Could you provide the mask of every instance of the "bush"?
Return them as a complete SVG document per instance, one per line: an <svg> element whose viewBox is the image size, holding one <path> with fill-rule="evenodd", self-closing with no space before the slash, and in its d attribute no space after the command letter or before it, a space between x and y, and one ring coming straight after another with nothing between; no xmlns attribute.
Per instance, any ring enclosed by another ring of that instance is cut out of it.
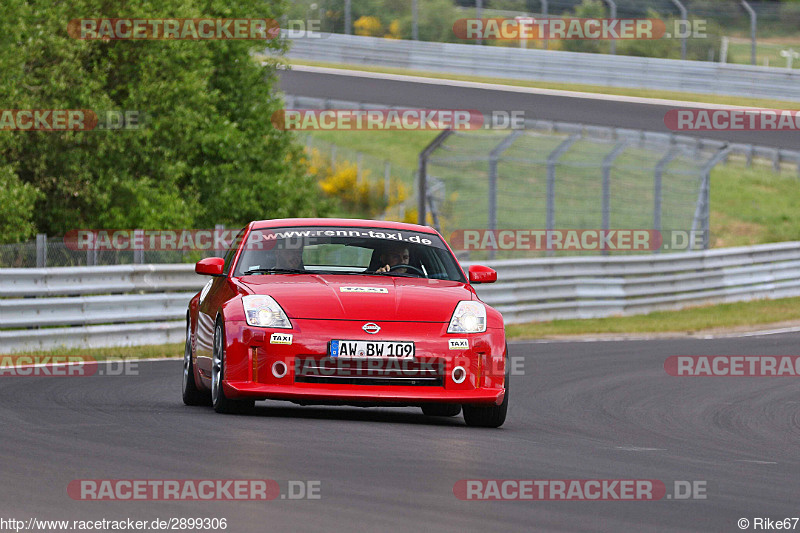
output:
<svg viewBox="0 0 800 533"><path fill-rule="evenodd" d="M378 37L382 36L383 32L383 26L378 18L374 16L363 16L354 22L354 32L356 35Z"/></svg>
<svg viewBox="0 0 800 533"><path fill-rule="evenodd" d="M384 189L384 181L370 181L370 172L367 168L362 171L361 181L358 177L358 166L348 161L338 163L335 169L332 168L327 158L323 158L318 150L312 150L309 172L317 178L320 188L327 197L338 202L340 210L349 216L356 216L366 218L377 218L384 215L386 211L402 204L408 197L408 188L401 182L394 178L390 178L388 197Z"/></svg>

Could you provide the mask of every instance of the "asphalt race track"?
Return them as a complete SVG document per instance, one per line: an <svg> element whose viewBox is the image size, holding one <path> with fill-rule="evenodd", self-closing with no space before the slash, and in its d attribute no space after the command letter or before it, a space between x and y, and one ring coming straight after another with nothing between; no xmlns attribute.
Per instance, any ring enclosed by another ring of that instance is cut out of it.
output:
<svg viewBox="0 0 800 533"><path fill-rule="evenodd" d="M600 100L590 97L571 97L519 92L499 89L484 89L375 78L350 74L345 71L336 74L311 71L291 70L280 72L280 89L288 94L377 104L438 109L474 109L486 113L493 111L524 111L525 119L551 120L670 133L663 122L666 111L681 106L638 103L621 100ZM791 149L798 149L797 136L783 131L754 132L744 131L717 131L713 132L681 132L681 134L727 141Z"/></svg>
<svg viewBox="0 0 800 533"><path fill-rule="evenodd" d="M760 517L775 519L800 516L800 459L796 450L800 437L800 396L797 378L692 378L667 376L662 365L669 355L797 355L798 333L739 338L511 344L511 356L524 358L523 372L513 376L509 419L497 430L466 428L462 418L428 419L417 409L364 409L353 407L301 407L279 402L258 403L253 416L217 415L209 408L184 406L180 399L181 360L139 362L138 375L77 377L0 377L1 462L0 517L78 520L189 517L226 518L231 532L294 531L738 531L737 519ZM289 480L320 481L320 500L232 501L126 501L104 502L71 500L66 490L73 479L265 479L276 479L285 493ZM707 499L643 501L460 501L452 491L459 479L662 479L671 495L675 480L706 481Z"/></svg>

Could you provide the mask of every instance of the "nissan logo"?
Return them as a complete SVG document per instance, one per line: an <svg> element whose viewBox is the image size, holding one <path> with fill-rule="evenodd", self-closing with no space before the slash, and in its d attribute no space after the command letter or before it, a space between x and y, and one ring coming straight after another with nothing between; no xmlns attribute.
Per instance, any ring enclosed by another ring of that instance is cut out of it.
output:
<svg viewBox="0 0 800 533"><path fill-rule="evenodd" d="M376 324L374 323L366 323L362 328L364 331L370 334L375 334L379 332L381 328Z"/></svg>

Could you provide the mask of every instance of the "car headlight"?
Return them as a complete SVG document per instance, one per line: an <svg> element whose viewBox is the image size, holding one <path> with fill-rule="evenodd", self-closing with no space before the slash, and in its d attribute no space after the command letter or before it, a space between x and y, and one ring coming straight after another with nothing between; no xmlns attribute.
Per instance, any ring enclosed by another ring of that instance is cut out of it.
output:
<svg viewBox="0 0 800 533"><path fill-rule="evenodd" d="M482 303L474 301L461 301L458 304L452 316L447 332L450 333L477 333L486 331L486 311L485 307Z"/></svg>
<svg viewBox="0 0 800 533"><path fill-rule="evenodd" d="M283 310L277 302L271 297L267 295L249 295L242 298L247 324L253 326L276 328L292 328L291 323Z"/></svg>

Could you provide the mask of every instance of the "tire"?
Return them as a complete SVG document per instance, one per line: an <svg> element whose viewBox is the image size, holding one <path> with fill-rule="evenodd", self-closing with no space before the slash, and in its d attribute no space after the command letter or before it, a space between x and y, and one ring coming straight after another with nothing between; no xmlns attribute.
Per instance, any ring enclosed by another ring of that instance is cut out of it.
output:
<svg viewBox="0 0 800 533"><path fill-rule="evenodd" d="M236 400L228 399L225 395L222 383L224 379L225 363L225 340L224 327L222 321L218 320L215 326L212 365L212 382L211 386L212 392L212 406L217 413L245 413L251 410L254 406L254 400Z"/></svg>
<svg viewBox="0 0 800 533"><path fill-rule="evenodd" d="M187 328L183 368L182 397L184 404L189 406L210 405L210 396L206 393L198 388L195 380L191 348L190 324L187 320Z"/></svg>
<svg viewBox="0 0 800 533"><path fill-rule="evenodd" d="M496 428L502 426L505 421L507 413L509 398L509 381L510 374L507 356L508 350L506 345L506 370L504 382L505 386L505 393L503 401L499 406L463 405L464 418L467 426L474 427Z"/></svg>
<svg viewBox="0 0 800 533"><path fill-rule="evenodd" d="M461 412L461 404L428 404L423 406L422 407L422 411L426 416L445 417L451 417L459 415Z"/></svg>

